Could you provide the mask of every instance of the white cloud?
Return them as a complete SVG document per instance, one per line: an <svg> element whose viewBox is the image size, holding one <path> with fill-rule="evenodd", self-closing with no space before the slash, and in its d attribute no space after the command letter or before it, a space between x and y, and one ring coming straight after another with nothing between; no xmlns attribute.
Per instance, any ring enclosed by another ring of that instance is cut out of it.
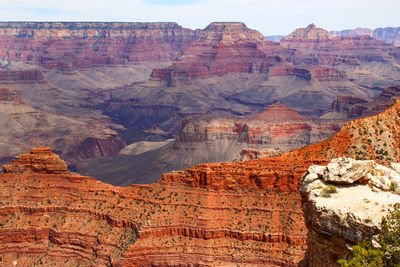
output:
<svg viewBox="0 0 400 267"><path fill-rule="evenodd" d="M373 28L383 26L400 26L397 13L400 7L399 0L313 0L194 0L190 1L176 0L92 0L70 0L66 1L46 0L0 0L0 20L29 20L46 21L59 20L100 21L175 21L186 27L195 28L203 28L213 21L243 21L250 27L269 35L276 34L286 34L296 28L305 26L309 23L314 22L319 26L330 30L335 29L354 28L359 26Z"/></svg>

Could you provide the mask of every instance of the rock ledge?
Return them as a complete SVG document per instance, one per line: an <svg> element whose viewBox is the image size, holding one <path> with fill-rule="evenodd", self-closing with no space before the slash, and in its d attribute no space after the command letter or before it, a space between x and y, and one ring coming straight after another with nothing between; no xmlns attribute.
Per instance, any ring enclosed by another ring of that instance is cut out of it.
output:
<svg viewBox="0 0 400 267"><path fill-rule="evenodd" d="M307 253L306 259L310 266L336 266L338 259L348 257L350 252L348 248L365 238L374 240L374 236L379 233L382 218L387 215L394 205L400 202L400 181L399 164L393 163L388 167L382 166L371 160L356 160L348 158L333 159L327 166L311 166L302 178L302 184L300 189L304 203L303 207L307 226L309 228L308 243L309 247Z"/></svg>

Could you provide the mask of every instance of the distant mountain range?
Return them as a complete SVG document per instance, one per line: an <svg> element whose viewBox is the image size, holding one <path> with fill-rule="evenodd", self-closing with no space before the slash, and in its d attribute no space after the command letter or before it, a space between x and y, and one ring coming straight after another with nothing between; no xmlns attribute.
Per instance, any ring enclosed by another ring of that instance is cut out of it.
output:
<svg viewBox="0 0 400 267"><path fill-rule="evenodd" d="M331 37L357 36L362 36L364 35L372 37L375 39L383 41L396 46L400 46L400 27L393 27L377 28L373 30L368 28L363 28L359 27L355 29L349 29L338 31L330 31ZM286 36L283 35L274 35L270 36L264 36L268 41L279 42Z"/></svg>

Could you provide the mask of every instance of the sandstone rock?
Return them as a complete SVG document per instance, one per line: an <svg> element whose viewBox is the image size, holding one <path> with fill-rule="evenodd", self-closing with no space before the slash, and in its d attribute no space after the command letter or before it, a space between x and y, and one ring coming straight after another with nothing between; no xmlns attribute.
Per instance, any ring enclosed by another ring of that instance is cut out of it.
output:
<svg viewBox="0 0 400 267"><path fill-rule="evenodd" d="M306 118L302 116L293 109L286 106L281 103L278 102L276 103L268 106L260 113L249 118L251 119L260 120L268 122L269 121L273 122L296 121L303 121L307 120Z"/></svg>
<svg viewBox="0 0 400 267"><path fill-rule="evenodd" d="M3 172L6 173L20 174L29 173L52 174L59 174L67 172L68 168L64 161L61 160L58 155L52 153L51 149L47 147L39 147L30 150L27 154L21 155L16 158L11 164L3 166Z"/></svg>
<svg viewBox="0 0 400 267"><path fill-rule="evenodd" d="M226 43L251 42L261 42L265 40L261 33L257 31L249 29L244 23L238 22L213 22L207 26L204 30L198 30L195 32L196 40L200 41L204 41L214 43L219 43L217 42Z"/></svg>
<svg viewBox="0 0 400 267"><path fill-rule="evenodd" d="M19 83L27 83L44 82L44 78L42 73L38 70L0 70L0 83L5 84L14 83L18 82Z"/></svg>
<svg viewBox="0 0 400 267"><path fill-rule="evenodd" d="M301 39L303 38L305 39L309 39L318 40L316 41L323 40L331 38L329 32L321 28L317 28L315 24L312 23L305 28L301 28L294 31L282 40L284 41L292 39Z"/></svg>
<svg viewBox="0 0 400 267"><path fill-rule="evenodd" d="M21 266L34 266L38 259L46 266L76 265L119 266L155 265L160 266L194 266L199 265L212 266L220 262L227 265L252 266L295 265L304 257L306 232L300 210L301 206L300 196L294 191L276 192L247 188L245 179L241 183L243 189L236 191L214 190L189 187L183 183L172 186L157 183L150 185L118 187L102 183L92 178L66 172L56 174L27 171L21 174L9 172L0 175L0 200L2 204L0 208L0 253L3 265L8 266L16 259ZM31 159L31 169L38 164L33 158L41 157L41 164L49 163L52 155L48 148L37 148L21 158L19 164L28 169L28 158ZM212 183L213 176L203 178L206 184ZM248 171L256 174L256 165L249 167ZM215 177L222 176L222 171L214 173ZM286 216L280 216L283 209ZM233 176L235 171L231 170Z"/></svg>
<svg viewBox="0 0 400 267"><path fill-rule="evenodd" d="M289 151L297 147L308 145L328 138L336 132L341 125L340 121L315 120L305 118L292 109L280 103L267 106L261 113L251 116L244 117L230 116L200 115L184 118L182 124L182 128L176 141L164 145L158 149L139 155L120 158L93 160L80 163L76 166L77 171L83 174L95 177L116 185L128 185L132 183L147 183L156 181L162 173L172 170L179 170L187 168L199 163L212 162L225 162L260 158ZM142 145L156 146L157 142ZM137 164L132 162L142 162Z"/></svg>
<svg viewBox="0 0 400 267"><path fill-rule="evenodd" d="M97 23L75 22L53 23L27 22L1 22L0 27L0 38L7 41L1 43L2 51L0 56L5 56L12 60L20 60L38 63L48 69L61 69L67 71L74 69L113 64L124 64L128 62L170 60L178 56L180 48L186 46L194 37L194 31L182 27L175 23ZM11 42L13 46L9 47Z"/></svg>
<svg viewBox="0 0 400 267"><path fill-rule="evenodd" d="M363 98L355 96L345 95L338 96L336 100L332 104L332 112L324 115L323 118L341 117L348 118L356 118L376 115L383 111L392 105L400 95L400 86L390 86L382 91L378 97L374 100L370 100Z"/></svg>
<svg viewBox="0 0 400 267"><path fill-rule="evenodd" d="M330 33L332 37L336 37L353 36L368 36L373 37L373 30L366 28L355 28L357 29L351 30L332 31Z"/></svg>
<svg viewBox="0 0 400 267"><path fill-rule="evenodd" d="M363 178L375 168L375 165L373 161L357 161L350 158L339 158L337 159L332 159L330 163L327 166L326 172L327 176L324 177L324 181L340 184L351 184L358 181Z"/></svg>
<svg viewBox="0 0 400 267"><path fill-rule="evenodd" d="M317 180L306 179L310 176L317 177L316 173L312 172L316 167L309 168L303 180L300 190L305 201L304 212L309 231L308 242L309 246L305 261L310 266L337 266L337 258L347 258L349 252L349 244L354 244L365 238L372 239L379 231L382 217L387 215L392 206L400 201L400 195L396 192L390 192L391 181L399 181L399 174L391 169L371 161L358 161L347 158L339 158L331 161L326 168L324 175ZM356 177L363 176L364 183L352 183L346 186L341 185L343 181L347 183L352 175ZM337 192L331 192L328 196L326 187L334 185L337 187ZM330 171L334 173L335 179L331 179ZM366 169L368 172L365 176Z"/></svg>

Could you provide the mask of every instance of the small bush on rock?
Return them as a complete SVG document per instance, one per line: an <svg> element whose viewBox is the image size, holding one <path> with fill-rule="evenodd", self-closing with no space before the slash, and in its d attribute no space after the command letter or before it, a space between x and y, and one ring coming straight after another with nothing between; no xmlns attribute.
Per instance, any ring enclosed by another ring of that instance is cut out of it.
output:
<svg viewBox="0 0 400 267"><path fill-rule="evenodd" d="M322 190L322 196L328 198L332 197L331 196L331 194L336 193L338 192L337 188L333 185L330 185L326 187Z"/></svg>
<svg viewBox="0 0 400 267"><path fill-rule="evenodd" d="M378 267L383 266L387 267L396 266L400 266L400 202L394 206L394 210L387 216L383 218L381 223L382 229L381 233L378 236L378 241L381 248L373 248L371 241L365 240L352 247L352 259L349 261L343 259L338 262L342 267L359 267L363 266Z"/></svg>

